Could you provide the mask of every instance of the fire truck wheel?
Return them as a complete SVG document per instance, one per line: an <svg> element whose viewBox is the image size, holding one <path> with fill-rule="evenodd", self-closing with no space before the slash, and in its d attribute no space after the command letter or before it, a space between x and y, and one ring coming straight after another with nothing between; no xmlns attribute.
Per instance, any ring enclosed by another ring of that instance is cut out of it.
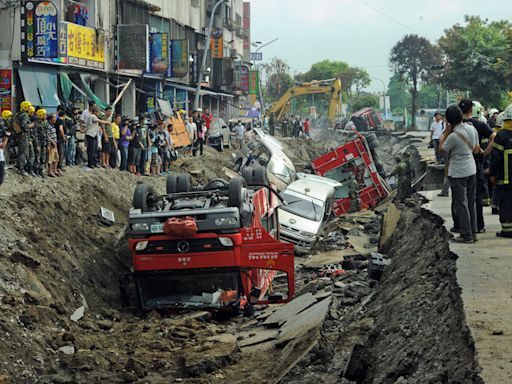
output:
<svg viewBox="0 0 512 384"><path fill-rule="evenodd" d="M253 181L253 168L249 166L246 166L242 168L241 174L247 183L252 183Z"/></svg>
<svg viewBox="0 0 512 384"><path fill-rule="evenodd" d="M260 184L268 184L267 176L267 172L265 167L261 166L258 165L253 168L253 172L254 182Z"/></svg>
<svg viewBox="0 0 512 384"><path fill-rule="evenodd" d="M178 174L177 179L177 190L179 193L184 192L190 192L191 190L191 178L190 174L186 173L184 174Z"/></svg>
<svg viewBox="0 0 512 384"><path fill-rule="evenodd" d="M167 175L166 184L166 190L167 194L177 193L178 190L177 183L178 180L177 175L173 174L168 176Z"/></svg>
<svg viewBox="0 0 512 384"><path fill-rule="evenodd" d="M138 184L135 189L133 199L133 206L135 209L139 209L143 212L148 211L148 201L154 196L156 196L155 190L150 186L146 184Z"/></svg>
<svg viewBox="0 0 512 384"><path fill-rule="evenodd" d="M364 134L364 136L366 139L368 146L370 149L371 150L377 148L380 144L375 133L372 132Z"/></svg>
<svg viewBox="0 0 512 384"><path fill-rule="evenodd" d="M245 192L246 182L243 177L236 177L231 179L229 183L229 192L228 203L227 203L229 207L233 207L242 208L245 198Z"/></svg>

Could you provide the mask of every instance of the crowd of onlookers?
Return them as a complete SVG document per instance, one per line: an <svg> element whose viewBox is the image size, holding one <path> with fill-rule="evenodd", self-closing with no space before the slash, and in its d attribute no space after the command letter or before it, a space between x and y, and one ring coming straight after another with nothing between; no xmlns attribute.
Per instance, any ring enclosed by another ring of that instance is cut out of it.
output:
<svg viewBox="0 0 512 384"><path fill-rule="evenodd" d="M496 108L485 111L480 103L463 98L457 105L450 106L446 111L444 120L442 114L437 112L431 126L431 147L435 148L436 164L445 164L445 180L440 196L449 196L450 188L452 195L452 214L454 225L451 231L461 235L454 240L465 243L472 243L478 240L477 235L486 231L483 207L491 205L493 214L499 214L502 229L496 235L500 237L512 237L512 165L512 104L501 113Z"/></svg>
<svg viewBox="0 0 512 384"><path fill-rule="evenodd" d="M43 108L32 106L30 102L24 100L20 105L20 111L14 116L11 111L3 110L0 122L0 184L4 181L5 164L14 166L19 174L24 176L57 177L64 175L65 168L82 165L87 169L100 167L130 172L136 175L160 175L169 173L171 162L177 159L177 151L173 146L172 134L174 129L172 121L151 117L145 114L132 118L115 114L110 106L101 111L94 101L88 102L88 108L83 110L73 106L58 106L56 113L49 113ZM199 108L188 117L185 111L179 111L191 144L183 148L182 154L192 156L203 155L204 149L213 115L206 108L204 112ZM241 132L234 133L238 142L243 142L243 127Z"/></svg>

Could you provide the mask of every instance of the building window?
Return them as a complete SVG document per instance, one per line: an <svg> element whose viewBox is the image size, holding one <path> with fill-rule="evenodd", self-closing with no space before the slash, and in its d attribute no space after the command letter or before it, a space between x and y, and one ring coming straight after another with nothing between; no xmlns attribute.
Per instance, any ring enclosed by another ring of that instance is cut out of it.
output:
<svg viewBox="0 0 512 384"><path fill-rule="evenodd" d="M65 0L65 12L64 17L66 21L76 24L92 28L96 28L95 12L96 14L95 5L95 0L83 0L79 1L69 0Z"/></svg>

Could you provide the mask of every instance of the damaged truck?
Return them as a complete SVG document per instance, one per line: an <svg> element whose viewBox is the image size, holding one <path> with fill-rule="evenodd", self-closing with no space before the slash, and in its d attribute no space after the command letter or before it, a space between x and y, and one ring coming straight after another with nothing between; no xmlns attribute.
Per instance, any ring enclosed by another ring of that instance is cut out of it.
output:
<svg viewBox="0 0 512 384"><path fill-rule="evenodd" d="M250 315L254 304L279 303L290 301L294 294L294 258L293 245L281 242L279 238L278 206L281 201L273 186L268 184L263 168L244 169L243 177L238 176L230 180L214 179L204 186L192 186L190 174L171 175L167 179L167 194L159 195L147 184L137 184L134 194L133 206L129 214L128 242L132 263L132 272L122 275L120 281L123 305L130 306L134 295L139 308L144 310L201 308L216 311L240 311ZM279 283L275 288L272 283L277 279Z"/></svg>

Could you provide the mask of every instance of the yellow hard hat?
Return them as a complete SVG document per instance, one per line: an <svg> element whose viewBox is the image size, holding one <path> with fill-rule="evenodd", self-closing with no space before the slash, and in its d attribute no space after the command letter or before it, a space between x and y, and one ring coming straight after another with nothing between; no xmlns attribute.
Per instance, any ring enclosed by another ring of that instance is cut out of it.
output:
<svg viewBox="0 0 512 384"><path fill-rule="evenodd" d="M47 113L45 109L39 109L36 113L37 118L41 119L45 119L47 115Z"/></svg>
<svg viewBox="0 0 512 384"><path fill-rule="evenodd" d="M1 115L3 119L7 120L8 119L12 116L12 112L9 110L5 110L3 111L2 111Z"/></svg>
<svg viewBox="0 0 512 384"><path fill-rule="evenodd" d="M35 108L31 105L28 110L28 112L33 114L34 112L35 114Z"/></svg>
<svg viewBox="0 0 512 384"><path fill-rule="evenodd" d="M30 102L28 101L22 101L20 105L20 109L23 111L28 112L30 107L32 106Z"/></svg>

